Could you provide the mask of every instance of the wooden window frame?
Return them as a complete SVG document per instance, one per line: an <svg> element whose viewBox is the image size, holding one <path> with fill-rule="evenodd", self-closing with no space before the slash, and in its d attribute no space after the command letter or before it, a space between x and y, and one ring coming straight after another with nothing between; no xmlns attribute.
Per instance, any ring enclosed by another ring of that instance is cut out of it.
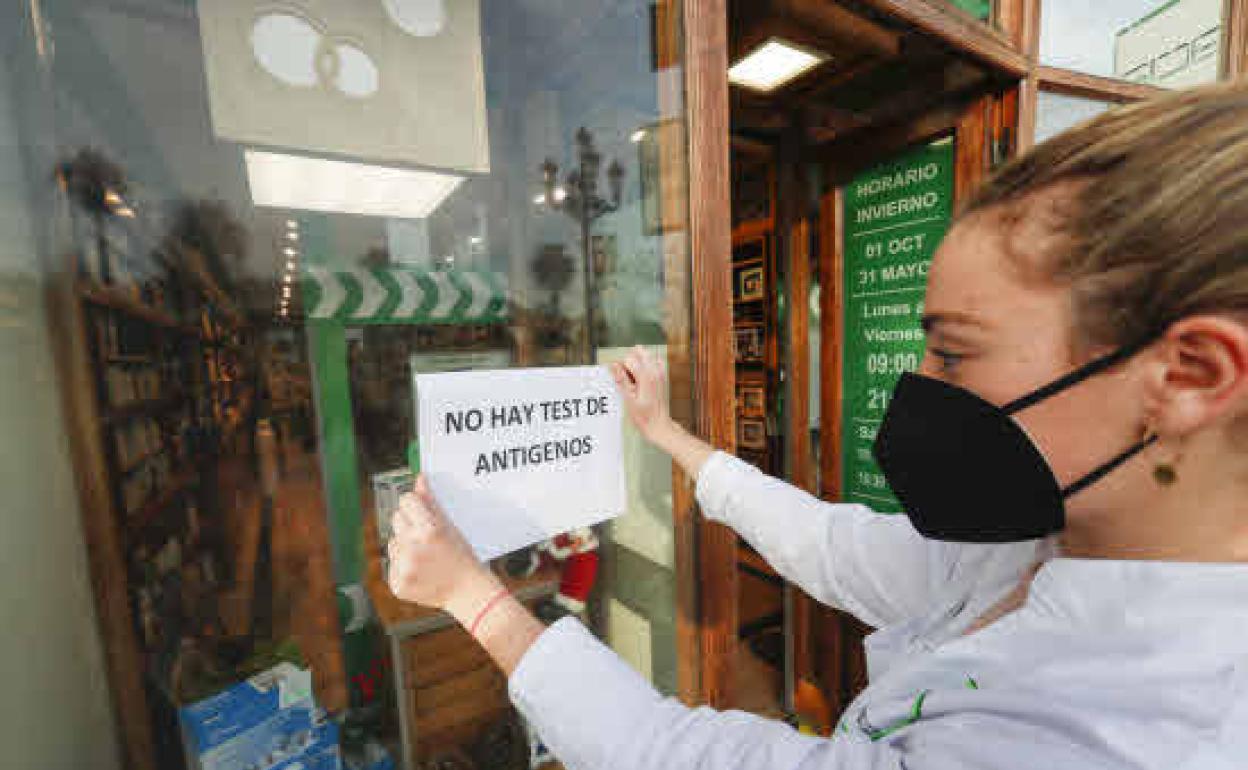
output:
<svg viewBox="0 0 1248 770"><path fill-rule="evenodd" d="M1044 65L1039 62L1040 17L1042 0L1001 0L1020 3L1026 7L1022 15L1030 19L1024 24L1025 48L1032 67L1021 88L1019 135L1021 139L1018 150L1025 151L1033 144L1040 91L1115 104L1128 103L1148 98L1170 90L1163 87L1084 73L1069 69ZM1224 0L1222 52L1220 66L1220 80L1234 79L1248 73L1248 0Z"/></svg>

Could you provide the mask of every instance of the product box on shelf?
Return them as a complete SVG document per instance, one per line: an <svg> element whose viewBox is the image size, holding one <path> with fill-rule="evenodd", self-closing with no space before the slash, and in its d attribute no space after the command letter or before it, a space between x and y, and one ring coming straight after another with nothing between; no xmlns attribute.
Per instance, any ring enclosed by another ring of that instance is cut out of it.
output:
<svg viewBox="0 0 1248 770"><path fill-rule="evenodd" d="M310 671L287 663L282 663L221 692L180 709L179 718L188 765L193 770L271 770L296 767L296 761L307 770L338 770L341 766L336 724L326 720L314 702Z"/></svg>
<svg viewBox="0 0 1248 770"><path fill-rule="evenodd" d="M398 507L401 496L413 488L415 477L410 469L402 468L375 474L371 477L379 543L383 550L392 533L391 522Z"/></svg>
<svg viewBox="0 0 1248 770"><path fill-rule="evenodd" d="M301 751L289 755L272 766L271 770L343 770L337 723L330 721L313 728L310 740Z"/></svg>

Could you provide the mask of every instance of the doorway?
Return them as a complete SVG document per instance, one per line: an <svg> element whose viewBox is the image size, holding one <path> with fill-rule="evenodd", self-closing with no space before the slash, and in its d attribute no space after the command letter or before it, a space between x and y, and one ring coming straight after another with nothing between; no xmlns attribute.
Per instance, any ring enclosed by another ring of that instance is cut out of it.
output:
<svg viewBox="0 0 1248 770"><path fill-rule="evenodd" d="M916 367L923 350L919 326L927 263L951 219L956 203L990 168L1013 152L1018 75L970 53L910 19L883 12L870 3L803 0L731 1L726 3L732 244L731 264L735 450L738 457L825 500L864 503L884 516L898 509L871 458L870 445L887 397L899 372ZM736 569L735 586L707 588L706 601L732 604L736 632L730 705L827 732L867 678L861 640L873 629L847 614L819 604L773 570L758 549L738 537L729 556Z"/></svg>

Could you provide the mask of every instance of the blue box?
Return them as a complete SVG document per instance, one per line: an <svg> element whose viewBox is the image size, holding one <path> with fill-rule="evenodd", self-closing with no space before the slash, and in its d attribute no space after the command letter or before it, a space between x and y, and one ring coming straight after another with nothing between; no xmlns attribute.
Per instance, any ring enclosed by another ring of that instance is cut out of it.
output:
<svg viewBox="0 0 1248 770"><path fill-rule="evenodd" d="M179 718L188 765L194 770L266 770L279 767L294 767L294 761L315 753L316 766L304 763L305 768L336 770L340 767L336 724L326 721L313 700L310 671L283 663L243 682L179 710Z"/></svg>
<svg viewBox="0 0 1248 770"><path fill-rule="evenodd" d="M328 722L313 729L312 741L298 753L272 766L272 770L342 770L342 762L338 738L338 725L333 722Z"/></svg>

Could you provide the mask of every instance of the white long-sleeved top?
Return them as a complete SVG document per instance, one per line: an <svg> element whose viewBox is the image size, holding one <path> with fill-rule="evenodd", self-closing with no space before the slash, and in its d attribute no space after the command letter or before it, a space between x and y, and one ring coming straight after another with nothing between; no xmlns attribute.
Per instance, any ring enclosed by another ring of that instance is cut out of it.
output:
<svg viewBox="0 0 1248 770"><path fill-rule="evenodd" d="M782 574L821 602L840 608L881 629L866 639L870 685L850 706L831 739L801 735L785 724L741 712L691 708L663 696L573 619L563 619L546 630L522 659L508 682L513 701L569 770L1121 770L1248 770L1248 565L1055 559L1046 541L1007 545L948 544L922 539L903 516L880 515L863 506L825 503L720 452L707 462L697 480L697 496L706 516L733 526ZM1022 607L973 634L964 633L972 621L1011 590L1036 562L1043 561Z"/></svg>

